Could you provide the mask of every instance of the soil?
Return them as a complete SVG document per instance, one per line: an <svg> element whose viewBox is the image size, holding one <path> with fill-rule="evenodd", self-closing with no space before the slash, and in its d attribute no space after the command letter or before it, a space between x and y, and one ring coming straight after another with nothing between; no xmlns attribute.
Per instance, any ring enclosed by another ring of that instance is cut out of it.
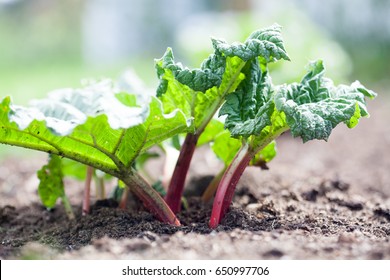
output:
<svg viewBox="0 0 390 280"><path fill-rule="evenodd" d="M3 160L0 166L0 258L5 259L390 259L390 125L390 101L383 97L370 103L371 119L363 119L353 131L341 126L336 128L328 141L314 141L303 144L287 134L282 136L278 142L278 155L275 160L268 164L269 170L261 170L255 167L248 167L239 183L231 210L216 230L210 230L207 225L212 205L202 203L197 196L221 165L205 147L196 152L187 188L189 208L178 215L183 226L175 227L160 223L141 208L130 210L118 210L115 200L96 201L89 216L81 216L81 200L82 182L66 179L66 189L76 214L74 222L68 220L60 203L50 211L41 206L37 192L36 170L44 164L46 157L41 154L34 154L32 158L9 157ZM159 162L149 165L152 175L158 176L160 169Z"/></svg>

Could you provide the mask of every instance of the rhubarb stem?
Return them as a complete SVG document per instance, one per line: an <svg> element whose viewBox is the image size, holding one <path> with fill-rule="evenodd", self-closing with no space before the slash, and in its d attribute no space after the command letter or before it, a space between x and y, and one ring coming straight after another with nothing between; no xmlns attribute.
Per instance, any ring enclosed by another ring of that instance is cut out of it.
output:
<svg viewBox="0 0 390 280"><path fill-rule="evenodd" d="M248 165L253 156L253 152L249 149L249 145L245 142L241 148L236 155L232 162L226 170L221 180L216 193L214 201L210 220L209 224L210 228L216 228L226 213L232 201L236 185L245 169Z"/></svg>
<svg viewBox="0 0 390 280"><path fill-rule="evenodd" d="M192 157L194 153L198 139L198 135L189 133L186 137L181 149L168 189L167 194L165 200L174 213L178 213L181 208L181 198L183 193L185 181L188 172Z"/></svg>
<svg viewBox="0 0 390 280"><path fill-rule="evenodd" d="M147 209L153 213L160 221L168 223L176 226L180 226L180 222L164 200L138 173L134 172L131 174L121 179L134 193L137 197L141 199Z"/></svg>
<svg viewBox="0 0 390 280"><path fill-rule="evenodd" d="M87 166L87 172L85 182L84 192L83 196L82 211L82 215L86 215L89 214L90 210L90 193L92 177L94 169L93 167L89 166Z"/></svg>

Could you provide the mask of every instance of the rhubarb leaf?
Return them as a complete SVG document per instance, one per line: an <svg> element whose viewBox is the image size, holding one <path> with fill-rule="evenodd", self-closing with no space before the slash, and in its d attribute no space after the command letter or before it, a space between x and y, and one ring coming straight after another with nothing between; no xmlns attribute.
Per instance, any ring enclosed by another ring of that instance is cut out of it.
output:
<svg viewBox="0 0 390 280"><path fill-rule="evenodd" d="M216 119L212 119L206 127L202 134L200 136L197 143L197 146L201 146L205 144L213 142L217 136L225 131L224 126L224 124L220 121Z"/></svg>
<svg viewBox="0 0 390 280"><path fill-rule="evenodd" d="M264 64L260 66L260 64L257 58L246 64L246 65L242 71L247 78L242 82L234 93L226 97L226 101L219 112L220 115L227 115L225 123L225 128L229 129L233 137L242 137L247 138L252 135L258 135L266 126L271 125L270 118L274 109L274 104L272 98L272 86L271 79Z"/></svg>
<svg viewBox="0 0 390 280"><path fill-rule="evenodd" d="M242 145L242 142L239 140L231 137L230 132L226 130L222 131L224 132L219 133L211 144L211 147L216 156L224 162L225 166L229 166ZM270 162L276 155L276 143L277 142L273 141L255 154L250 163L250 165L255 166L259 166L264 167L266 163Z"/></svg>
<svg viewBox="0 0 390 280"><path fill-rule="evenodd" d="M241 141L237 139L231 138L230 132L226 130L224 130L224 131L217 135L211 145L211 147L213 151L218 158L224 162L225 166L228 166L232 161L234 157L240 148L241 146Z"/></svg>
<svg viewBox="0 0 390 280"><path fill-rule="evenodd" d="M89 88L85 90L70 90L62 91L55 95L51 95L45 100L35 101L32 107L28 108L12 105L9 98L5 98L1 103L0 120L1 125L0 136L0 142L13 145L29 148L63 156L97 168L113 175L120 169L130 169L135 158L153 145L180 133L187 132L187 120L182 113L177 110L168 115L163 113L162 104L158 99L152 97L149 104L141 106L128 106L118 100L113 91L94 91ZM94 100L92 92L97 94ZM111 109L109 102L114 103Z"/></svg>
<svg viewBox="0 0 390 280"><path fill-rule="evenodd" d="M52 208L55 206L57 199L65 196L65 195L61 162L61 158L55 155L51 155L48 164L44 165L37 173L38 178L40 181L38 188L38 193L44 206L48 208Z"/></svg>
<svg viewBox="0 0 390 280"><path fill-rule="evenodd" d="M283 44L280 32L281 28L277 24L270 27L255 32L243 43L237 43L229 44L222 40L212 39L212 43L214 48L214 54L210 55L202 64L200 69L192 69L185 68L180 64L174 62L172 51L169 48L162 58L156 61L156 66L157 74L160 80L160 84L157 91L157 96L161 98L167 113L178 107L182 110L188 118L193 118L194 134L198 131L202 132L217 110L224 101L225 97L236 90L239 85L245 78L245 73L241 73L242 67L252 68L246 64L252 64L252 60L260 59L263 66L267 63L281 59L289 60Z"/></svg>
<svg viewBox="0 0 390 280"><path fill-rule="evenodd" d="M176 81L184 85L185 85L194 91L199 91L203 92L214 86L218 86L221 84L225 66L225 58L217 56L213 54L203 62L200 69L191 69L183 67L180 63L175 63L173 53L171 48L169 48L161 59L156 61L156 67L159 78L163 76L168 69ZM157 92L158 96L164 94L166 89L166 82L163 81Z"/></svg>
<svg viewBox="0 0 390 280"><path fill-rule="evenodd" d="M21 129L25 129L33 120L45 120L47 126L53 133L61 136L70 134L77 125L85 123L88 117L94 117L105 114L111 128L116 129L132 127L137 125L143 123L149 114L149 108L148 103L137 106L134 95L124 93L120 93L118 88L109 80L104 80L99 82L90 84L83 88L79 89L61 89L50 92L47 99L35 100L31 102L32 108L26 109L26 108L14 105L12 109L10 118L17 123Z"/></svg>
<svg viewBox="0 0 390 280"><path fill-rule="evenodd" d="M365 97L373 98L377 95L366 88L358 82L355 82L349 86L344 85L334 86L332 81L323 77L325 70L322 61L319 60L310 64L308 74L304 77L300 83L296 83L280 86L275 95L275 103L278 110L284 112L286 116L287 123L291 130L292 135L295 137L301 136L304 142L314 139L322 139L327 140L330 135L333 128L340 123L344 122L351 128L357 124L360 117L368 116L368 112L365 103Z"/></svg>
<svg viewBox="0 0 390 280"><path fill-rule="evenodd" d="M222 101L223 96L235 89L244 76L239 72L243 62L237 58L226 58L222 56L215 56L214 63L209 62L209 58L201 67L212 67L209 69L200 69L190 70L186 69L178 70L181 65L173 62L173 56L172 52L169 48L162 58L156 61L156 67L160 83L157 92L157 96L163 101L165 112L168 113L179 108L187 117L192 119L194 133L200 126L205 126L214 114ZM223 70L226 72L220 74L219 79L215 78L217 74L211 69L216 66L219 74L220 64L224 64ZM187 73L199 73L202 77L207 73L211 76L210 80L201 79L196 75ZM186 74L193 79L181 78ZM200 81L204 81L201 86L196 84ZM217 57L221 61L218 63ZM174 67L171 65L179 65Z"/></svg>
<svg viewBox="0 0 390 280"><path fill-rule="evenodd" d="M283 41L281 34L281 26L275 24L270 27L255 31L249 37L244 43L237 42L230 45L223 40L213 39L213 46L218 52L222 53L226 56L236 56L240 58L244 61L249 61L256 57L261 57L265 63L273 62L281 59L290 60L285 49Z"/></svg>

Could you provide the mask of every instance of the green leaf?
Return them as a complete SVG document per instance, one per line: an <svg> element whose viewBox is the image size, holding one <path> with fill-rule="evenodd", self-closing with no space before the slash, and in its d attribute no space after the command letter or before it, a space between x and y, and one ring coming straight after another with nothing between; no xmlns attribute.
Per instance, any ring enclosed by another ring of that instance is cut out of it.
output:
<svg viewBox="0 0 390 280"><path fill-rule="evenodd" d="M231 137L230 132L224 128L224 123L216 119L212 119L203 132L200 137L197 144L199 146L210 143L212 149L215 154L220 160L224 162L225 166L228 166L241 146L241 141L237 139Z"/></svg>
<svg viewBox="0 0 390 280"><path fill-rule="evenodd" d="M365 97L373 98L377 95L363 86L357 81L349 86L344 85L334 86L332 81L323 77L324 73L324 66L320 60L310 64L308 74L302 79L301 83L280 86L275 95L275 103L278 110L285 113L288 126L289 126L294 137L301 136L304 142L314 139L322 139L327 140L330 135L333 128L340 123L345 122L349 127L353 127L357 124L360 117L368 116L368 112L365 103Z"/></svg>
<svg viewBox="0 0 390 280"><path fill-rule="evenodd" d="M157 91L157 96L159 96L164 104L165 112L169 112L177 108L181 109L188 118L193 118L193 125L194 133L202 132L217 110L222 104L226 96L235 91L239 84L245 79L246 71L240 72L244 68L251 68L252 61L260 59L263 70L265 72L267 63L281 59L289 59L283 45L283 41L280 34L281 28L277 24L270 27L255 32L243 43L237 43L229 44L222 40L212 39L212 42L215 52L211 55L202 63L201 68L192 70L185 68L180 64L174 62L172 50L168 49L164 56L160 59L156 61L156 66L157 74L160 80L160 84Z"/></svg>
<svg viewBox="0 0 390 280"><path fill-rule="evenodd" d="M224 124L220 121L216 119L212 119L208 124L203 132L200 136L197 143L197 146L201 146L205 144L209 143L215 140L216 137L225 130L224 128Z"/></svg>
<svg viewBox="0 0 390 280"><path fill-rule="evenodd" d="M271 125L270 120L274 107L272 96L272 86L271 79L264 65L260 66L258 59L256 57L244 67L242 71L245 74L246 78L239 86L235 92L226 97L226 101L219 112L220 116L227 115L225 123L225 128L229 129L233 137L242 137L247 138L252 135L258 135L266 126Z"/></svg>
<svg viewBox="0 0 390 280"><path fill-rule="evenodd" d="M214 86L218 86L221 84L225 66L225 57L219 57L213 54L203 62L200 69L192 69L184 68L180 63L175 63L173 53L171 48L168 48L165 54L160 60L156 60L156 68L158 76L160 80L167 70L172 74L173 78L183 85L185 85L194 91L199 91L203 92ZM165 93L165 88L166 82L163 81L163 84L158 88L157 95L160 96Z"/></svg>
<svg viewBox="0 0 390 280"><path fill-rule="evenodd" d="M286 60L290 60L285 49L283 41L281 34L281 26L275 24L270 27L255 31L249 37L244 43L239 43L237 42L230 45L223 40L213 39L213 43L214 49L228 57L235 56L239 57L244 61L248 61L253 59L257 57L261 57L264 62L267 63L273 62L282 59Z"/></svg>
<svg viewBox="0 0 390 280"><path fill-rule="evenodd" d="M15 121L21 129L25 129L33 120L44 120L48 128L54 133L62 136L70 134L77 125L85 123L88 117L95 117L105 114L111 128L116 129L132 127L144 122L149 114L149 108L148 103L142 104L144 106L136 106L133 95L124 93L118 93L119 91L110 80L105 80L88 85L84 88L78 89L62 89L51 92L47 99L35 100L31 102L32 107L28 109L20 106L13 105L10 114L11 121Z"/></svg>
<svg viewBox="0 0 390 280"><path fill-rule="evenodd" d="M235 90L239 83L244 77L240 72L241 68L244 64L238 57L226 58L222 56L215 56L214 63L208 62L208 60L202 64L202 67L217 67L219 73L220 63L223 63L225 72L222 73L219 81L210 82L204 81L200 87L193 84L203 80L196 78L196 75L189 75L194 80L177 79L183 75L179 75L172 69L171 65L174 64L172 52L169 48L161 60L156 60L156 67L160 83L157 93L164 105L165 113L168 113L179 108L187 117L193 120L192 125L194 132L199 128L204 128L215 113L219 107L225 95ZM207 72L203 72L206 70L199 70L202 73L213 73L212 68ZM185 73L191 72L198 71L197 69L191 71L187 69ZM217 64L217 58L221 61ZM171 63L167 65L167 60Z"/></svg>
<svg viewBox="0 0 390 280"><path fill-rule="evenodd" d="M361 116L361 111L359 106L357 102L355 105L355 110L354 114L350 119L346 121L346 126L347 124L348 128L352 128L356 126L358 123Z"/></svg>
<svg viewBox="0 0 390 280"><path fill-rule="evenodd" d="M230 132L226 130L224 130L224 131L218 134L215 138L211 146L212 149L216 156L224 162L225 166L228 166L232 161L234 157L240 148L241 146L241 141L237 139L231 137Z"/></svg>
<svg viewBox="0 0 390 280"><path fill-rule="evenodd" d="M114 91L110 89L106 91L101 87L94 91L90 88L81 90L71 90L61 91L45 100L41 100L34 103L35 107L29 108L12 105L8 97L1 102L0 119L1 128L0 133L0 143L20 146L63 156L94 167L115 176L119 170L130 170L135 158L153 145L180 133L187 132L187 120L181 112L175 110L168 114L163 113L162 104L158 99L151 97L150 103L142 106L130 107L118 101ZM93 98L93 93L96 93L96 99Z"/></svg>
<svg viewBox="0 0 390 280"><path fill-rule="evenodd" d="M65 196L63 181L63 176L61 168L61 161L60 157L55 155L51 155L48 164L43 166L37 173L37 175L40 181L38 188L38 193L44 206L48 208L52 208L55 206L57 199Z"/></svg>

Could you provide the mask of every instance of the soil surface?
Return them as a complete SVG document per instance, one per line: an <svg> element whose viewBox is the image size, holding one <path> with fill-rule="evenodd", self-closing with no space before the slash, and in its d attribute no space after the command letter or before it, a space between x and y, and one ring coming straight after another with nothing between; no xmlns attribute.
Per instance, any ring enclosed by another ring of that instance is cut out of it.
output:
<svg viewBox="0 0 390 280"><path fill-rule="evenodd" d="M270 170L248 167L239 183L233 205L228 214L216 230L210 230L207 225L212 205L202 203L196 196L218 170L221 165L205 147L196 152L187 187L192 196L188 198L189 208L179 213L182 227L173 227L159 222L141 208L126 211L118 209L115 201L110 200L96 201L89 216L81 216L80 208L83 183L66 178L66 189L76 214L74 222L68 220L60 203L50 211L41 206L37 192L37 181L35 173L46 161L45 155L35 154L27 158L9 157L3 160L0 167L0 258L9 259L244 259L390 259L390 125L390 101L382 97L370 103L371 119L363 119L353 131L341 126L336 128L328 141L314 141L303 144L299 139L293 139L287 133L278 140L278 157L268 165ZM157 177L161 174L159 162L149 165L151 175Z"/></svg>

